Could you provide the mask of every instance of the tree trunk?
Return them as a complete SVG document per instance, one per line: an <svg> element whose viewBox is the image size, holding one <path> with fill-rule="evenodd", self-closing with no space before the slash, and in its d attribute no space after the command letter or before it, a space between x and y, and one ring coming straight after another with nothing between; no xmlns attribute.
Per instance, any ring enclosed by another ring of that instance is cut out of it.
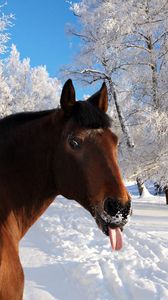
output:
<svg viewBox="0 0 168 300"><path fill-rule="evenodd" d="M109 82L110 92L111 96L113 97L117 112L118 116L122 131L123 132L125 137L126 137L126 140L128 147L133 148L134 146L134 142L129 130L129 129L127 125L123 114L119 103L118 102L116 91L115 91L113 83L111 79L109 79L108 82Z"/></svg>
<svg viewBox="0 0 168 300"><path fill-rule="evenodd" d="M158 109L159 107L159 103L157 95L157 77L156 64L154 64L154 66L153 64L151 68L152 72L152 92L153 102L155 109Z"/></svg>
<svg viewBox="0 0 168 300"><path fill-rule="evenodd" d="M136 180L139 193L140 197L142 195L144 187L144 184L141 178L139 177L137 177Z"/></svg>
<svg viewBox="0 0 168 300"><path fill-rule="evenodd" d="M155 56L153 52L154 52L152 40L152 37L150 36L148 36L147 41L147 47L150 52L150 64L152 76L152 84L151 88L152 94L152 101L155 109L158 109L159 107L159 100L157 94L158 77L157 71L157 67L156 60Z"/></svg>
<svg viewBox="0 0 168 300"><path fill-rule="evenodd" d="M165 186L164 191L165 191L166 201L166 205L168 205L168 186Z"/></svg>

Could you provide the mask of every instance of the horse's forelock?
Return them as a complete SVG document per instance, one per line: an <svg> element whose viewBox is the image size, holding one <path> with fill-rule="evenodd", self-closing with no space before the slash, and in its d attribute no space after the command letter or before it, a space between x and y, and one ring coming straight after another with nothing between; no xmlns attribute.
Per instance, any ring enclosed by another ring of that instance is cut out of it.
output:
<svg viewBox="0 0 168 300"><path fill-rule="evenodd" d="M110 128L111 126L111 120L109 116L107 114L100 110L98 108L86 101L78 101L74 106L71 112L71 117L80 127L88 129L101 129Z"/></svg>

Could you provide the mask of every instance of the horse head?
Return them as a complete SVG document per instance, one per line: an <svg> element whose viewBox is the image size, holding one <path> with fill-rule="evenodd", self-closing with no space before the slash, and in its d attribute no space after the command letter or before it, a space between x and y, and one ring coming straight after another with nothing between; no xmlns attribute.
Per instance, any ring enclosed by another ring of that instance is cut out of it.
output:
<svg viewBox="0 0 168 300"><path fill-rule="evenodd" d="M59 154L59 158L56 163L57 177L57 186L59 193L69 199L74 199L90 212L95 219L100 229L107 235L109 235L113 249L120 249L122 245L122 236L121 231L128 220L131 212L131 204L130 197L123 182L117 160L117 147L118 139L111 129L111 121L109 117L106 113L108 108L108 101L107 88L104 82L100 90L85 101L76 101L75 96L75 91L71 80L69 79L65 84L63 88L60 102L63 122L63 125L60 131L60 138L58 148Z"/></svg>

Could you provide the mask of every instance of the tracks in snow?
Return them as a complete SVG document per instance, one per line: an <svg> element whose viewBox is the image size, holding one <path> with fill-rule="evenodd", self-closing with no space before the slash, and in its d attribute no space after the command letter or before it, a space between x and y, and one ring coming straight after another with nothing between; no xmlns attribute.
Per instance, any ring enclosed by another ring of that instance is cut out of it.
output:
<svg viewBox="0 0 168 300"><path fill-rule="evenodd" d="M119 252L111 252L109 239L102 234L97 227L94 221L87 212L76 203L72 201L68 201L60 197L47 211L29 232L21 244L21 255L24 266L27 282L24 300L79 300L145 300L149 298L153 300L168 300L168 264L167 260L168 254L168 209L163 204L151 203L149 198L146 203L142 202L138 199L134 201L134 213L130 223L125 229L124 234L124 249Z"/></svg>

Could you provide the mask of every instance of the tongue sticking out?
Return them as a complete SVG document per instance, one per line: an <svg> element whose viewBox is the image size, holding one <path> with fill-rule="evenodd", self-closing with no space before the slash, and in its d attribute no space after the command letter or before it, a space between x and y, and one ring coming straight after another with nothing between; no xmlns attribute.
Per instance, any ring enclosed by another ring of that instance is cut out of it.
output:
<svg viewBox="0 0 168 300"><path fill-rule="evenodd" d="M123 240L122 233L119 227L118 227L114 229L113 229L108 226L108 231L110 239L112 249L115 250L120 250L122 248L123 244Z"/></svg>

